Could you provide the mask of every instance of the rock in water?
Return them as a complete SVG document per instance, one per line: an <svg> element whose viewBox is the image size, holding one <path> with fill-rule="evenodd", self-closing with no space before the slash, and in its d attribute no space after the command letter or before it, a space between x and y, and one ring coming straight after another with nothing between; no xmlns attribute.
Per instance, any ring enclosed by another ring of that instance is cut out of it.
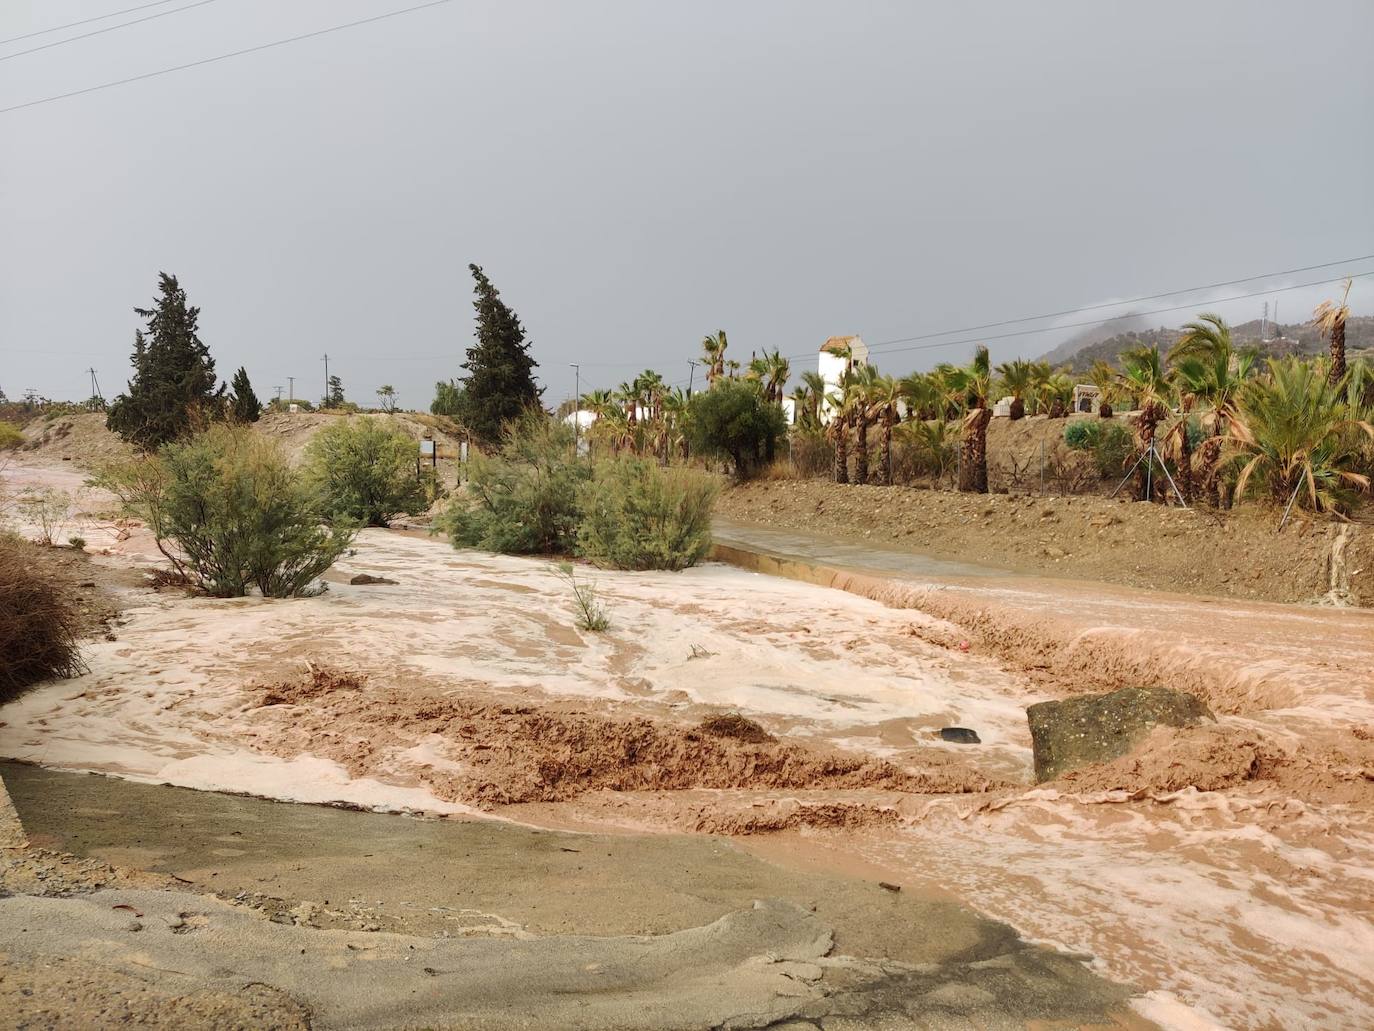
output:
<svg viewBox="0 0 1374 1031"><path fill-rule="evenodd" d="M351 585L396 585L397 581L383 577L375 576L364 573L360 573L352 577L349 581Z"/></svg>
<svg viewBox="0 0 1374 1031"><path fill-rule="evenodd" d="M1193 694L1162 688L1127 688L1109 693L1033 704L1026 709L1032 739L1036 781L1042 782L1087 764L1107 762L1128 754L1152 727L1161 724L1176 727L1189 727L1214 718L1204 703Z"/></svg>
<svg viewBox="0 0 1374 1031"><path fill-rule="evenodd" d="M978 734L972 729L961 727L945 727L940 729L939 736L943 741L962 744L980 744L981 740Z"/></svg>

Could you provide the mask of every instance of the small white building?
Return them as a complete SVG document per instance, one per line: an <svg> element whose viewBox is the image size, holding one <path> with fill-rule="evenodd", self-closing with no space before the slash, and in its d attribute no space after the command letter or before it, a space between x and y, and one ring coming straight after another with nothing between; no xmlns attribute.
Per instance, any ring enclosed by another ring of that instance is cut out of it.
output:
<svg viewBox="0 0 1374 1031"><path fill-rule="evenodd" d="M842 377L851 368L868 364L869 350L858 335L845 336L832 336L821 346L818 356L818 371L825 383L827 398L832 392L838 393ZM831 404L823 398L820 409L822 422L828 422L831 416Z"/></svg>

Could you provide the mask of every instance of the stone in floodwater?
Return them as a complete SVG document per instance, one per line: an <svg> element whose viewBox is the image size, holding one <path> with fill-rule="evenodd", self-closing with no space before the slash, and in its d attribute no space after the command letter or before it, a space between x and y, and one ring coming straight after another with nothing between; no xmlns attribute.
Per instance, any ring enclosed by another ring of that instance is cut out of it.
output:
<svg viewBox="0 0 1374 1031"><path fill-rule="evenodd" d="M939 732L941 739L948 742L963 744L981 744L980 736L972 729L961 727L944 727Z"/></svg>
<svg viewBox="0 0 1374 1031"><path fill-rule="evenodd" d="M349 582L352 585L396 585L397 581L383 577L362 573L353 576Z"/></svg>
<svg viewBox="0 0 1374 1031"><path fill-rule="evenodd" d="M1032 740L1036 782L1050 780L1084 765L1107 762L1128 754L1153 726L1162 724L1174 727L1189 727L1215 718L1207 707L1196 695L1164 688L1126 688L1111 693L1077 697L1034 704L1026 709Z"/></svg>

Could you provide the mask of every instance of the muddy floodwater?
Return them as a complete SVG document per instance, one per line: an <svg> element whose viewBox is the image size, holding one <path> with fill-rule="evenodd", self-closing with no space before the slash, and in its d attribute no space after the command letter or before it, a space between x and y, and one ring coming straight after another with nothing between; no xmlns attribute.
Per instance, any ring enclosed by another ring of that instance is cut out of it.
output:
<svg viewBox="0 0 1374 1031"><path fill-rule="evenodd" d="M423 814L424 821L242 800L242 840L193 810L181 845L165 827L141 839L111 781L64 788L76 808L47 814L36 803L42 772L15 770L17 803L52 846L173 873L211 891L220 877L287 900L331 898L326 927L369 925L425 935L480 924L486 934L664 933L717 919L742 896L697 884L717 864L769 873L779 898L826 905L808 885L832 877L853 911L816 910L869 956L906 939L875 907L894 904L878 881L902 886L901 904L968 906L1084 963L1104 980L1131 986L1133 1012L1166 1026L1367 1028L1374 1019L1374 811L1366 729L1374 726L1370 614L1293 606L1246 604L1000 575L982 567L918 561L848 544L722 527L722 539L750 569L713 562L679 574L591 572L613 625L605 635L578 631L570 595L547 561L460 551L421 535L365 530L320 598L215 600L128 588L113 639L91 642L87 676L39 686L0 711L0 755L59 771L98 771L155 791L158 784ZM1025 706L1076 691L1144 683L1192 689L1219 715L1207 736L1165 741L1160 761L1034 787ZM397 895L363 885L394 870L369 843L374 834L421 872L467 842L521 842L542 858L527 890L486 882L455 916L415 878L397 872ZM607 882L605 864L582 864L566 897L541 885L580 855L545 848L570 832L636 844L620 893ZM102 537L96 525L81 530L109 565L150 564L156 555L142 532ZM772 739L754 749L702 735L702 719L739 712ZM303 824L320 819L319 834L342 841L350 821L369 830L337 860L310 852ZM633 887L656 864L672 872L658 892ZM951 725L976 730L976 746L940 740ZM350 586L355 573L386 577L396 584ZM659 847L691 860L667 863Z"/></svg>

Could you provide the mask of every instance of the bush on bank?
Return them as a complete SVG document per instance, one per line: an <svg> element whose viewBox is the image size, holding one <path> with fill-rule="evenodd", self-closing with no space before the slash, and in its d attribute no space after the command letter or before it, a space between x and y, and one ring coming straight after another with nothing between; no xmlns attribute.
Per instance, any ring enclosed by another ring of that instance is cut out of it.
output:
<svg viewBox="0 0 1374 1031"><path fill-rule="evenodd" d="M417 476L417 454L415 440L405 432L372 419L352 418L332 423L317 432L305 452L305 473L312 489L319 495L324 511L332 517L371 526L385 526L396 514L423 512L429 503L424 477L434 478L431 470L423 469Z"/></svg>
<svg viewBox="0 0 1374 1031"><path fill-rule="evenodd" d="M587 463L574 458L572 430L547 418L542 412L531 411L509 426L498 453L490 456L476 455L471 461L465 498L459 498L437 522L437 528L448 535L454 545L510 554L566 554L574 551L579 517L578 490L591 476Z"/></svg>
<svg viewBox="0 0 1374 1031"><path fill-rule="evenodd" d="M682 569L701 561L710 545L710 513L717 487L705 473L678 467L662 467L653 460L629 457L607 460L594 467L584 458L575 456L571 429L534 411L510 426L500 450L494 455L474 459L465 493L438 520L437 529L447 534L455 547L472 547L500 553L582 555L602 566L625 569Z"/></svg>
<svg viewBox="0 0 1374 1031"><path fill-rule="evenodd" d="M239 597L255 586L264 596L280 598L318 593L317 580L348 547L356 531L353 523L337 522L330 528L321 525L326 514L311 486L292 469L280 445L243 426L218 425L183 442L166 444L156 453L109 468L97 481L118 495L128 513L144 521L180 579L214 597Z"/></svg>
<svg viewBox="0 0 1374 1031"><path fill-rule="evenodd" d="M28 685L48 678L76 676L85 671L77 645L80 634L80 605L72 585L42 562L42 548L13 535L0 533L0 701L8 700Z"/></svg>
<svg viewBox="0 0 1374 1031"><path fill-rule="evenodd" d="M582 489L579 499L581 513L576 542L581 553L597 565L630 570L662 569L676 571L692 566L706 556L711 544L710 523L717 487L714 481L699 471L678 467L665 468L647 459L624 458L598 465L594 479Z"/></svg>

